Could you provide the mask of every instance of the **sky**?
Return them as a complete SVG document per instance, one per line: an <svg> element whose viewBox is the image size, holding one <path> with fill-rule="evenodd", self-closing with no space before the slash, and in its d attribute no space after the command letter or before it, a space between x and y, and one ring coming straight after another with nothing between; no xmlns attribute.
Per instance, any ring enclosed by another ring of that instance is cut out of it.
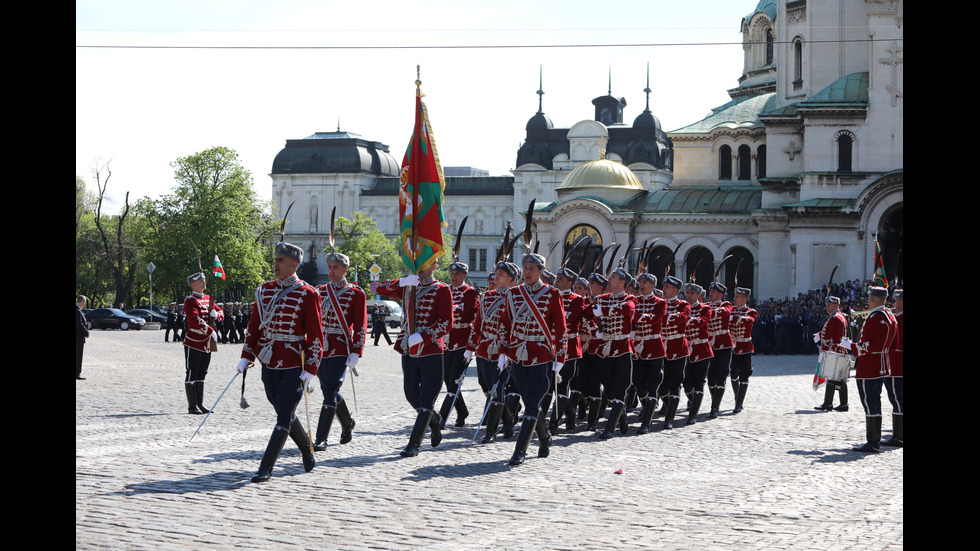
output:
<svg viewBox="0 0 980 551"><path fill-rule="evenodd" d="M387 145L400 162L412 131L416 66L420 66L421 86L443 166L472 166L500 176L511 174L528 119L538 111L539 77L542 83L544 113L561 129L595 117L591 99L608 94L627 99L624 120L628 125L644 110L648 63L651 110L667 132L694 123L728 100L727 90L736 87L743 67L740 21L753 10L758 0L622 0L617 2L498 0L493 2L366 0L353 1L155 0L76 0L76 173L95 191L93 168L108 165L112 173L107 193L118 209L124 196L157 198L173 190L173 161L219 145L236 150L243 166L251 172L260 198L271 199L271 163L287 141L338 128Z"/></svg>

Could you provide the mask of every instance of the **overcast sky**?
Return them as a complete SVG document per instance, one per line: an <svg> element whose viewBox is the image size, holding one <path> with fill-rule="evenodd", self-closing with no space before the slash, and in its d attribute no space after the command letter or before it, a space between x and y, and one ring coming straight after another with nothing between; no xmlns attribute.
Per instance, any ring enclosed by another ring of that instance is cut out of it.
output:
<svg viewBox="0 0 980 551"><path fill-rule="evenodd" d="M611 71L612 95L627 99L624 121L629 123L644 110L647 63L650 67L651 109L668 131L696 122L729 99L726 90L737 86L743 63L739 22L756 6L758 0L530 1L475 2L422 0L415 1L209 0L186 1L76 0L76 172L93 188L92 165L109 161L113 173L109 192L119 202L127 190L132 198L161 196L174 187L172 161L217 145L236 149L263 199L271 198L271 162L287 141L339 128L388 145L396 159L401 160L412 130L416 65L421 65L422 87L443 165L480 167L495 175L510 174L527 121L538 110L539 67L543 72L544 113L560 128L594 116L591 100L608 92Z"/></svg>

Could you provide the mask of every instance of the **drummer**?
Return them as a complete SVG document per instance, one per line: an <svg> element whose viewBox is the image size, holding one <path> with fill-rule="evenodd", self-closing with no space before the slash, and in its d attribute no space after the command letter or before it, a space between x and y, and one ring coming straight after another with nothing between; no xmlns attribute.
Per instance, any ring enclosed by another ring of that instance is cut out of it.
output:
<svg viewBox="0 0 980 551"><path fill-rule="evenodd" d="M849 351L841 346L840 341L845 336L847 325L846 319L840 311L840 301L838 297L828 295L825 300L826 310L829 316L820 332L813 334L814 342L820 345L822 363L826 362L831 354L847 355ZM824 401L821 405L816 406L816 410L823 410L848 411L848 401L847 386L848 368L841 377L827 380ZM835 389L840 393L840 405L835 408L833 402Z"/></svg>

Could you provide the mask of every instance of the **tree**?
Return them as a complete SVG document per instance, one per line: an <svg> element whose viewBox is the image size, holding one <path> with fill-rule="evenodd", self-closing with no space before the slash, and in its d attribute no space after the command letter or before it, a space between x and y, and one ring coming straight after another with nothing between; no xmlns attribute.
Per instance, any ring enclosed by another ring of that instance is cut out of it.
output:
<svg viewBox="0 0 980 551"><path fill-rule="evenodd" d="M215 147L177 160L171 164L175 171L176 185L171 193L155 201L145 200L137 208L147 219L151 228L148 238L147 258L156 264L154 284L161 294L169 291L175 301L187 294L186 276L198 271L197 248L204 272L210 275L215 255L219 257L228 278L226 282L209 278L209 288L212 294L226 300L250 300L252 290L271 275L271 248L262 242L262 237L273 234L272 205L257 198L251 173L241 165L235 150L223 147Z"/></svg>
<svg viewBox="0 0 980 551"><path fill-rule="evenodd" d="M376 221L360 211L352 213L351 219L340 217L336 219L335 230L338 244L336 250L350 257L350 266L348 280L354 280L353 270L357 270L358 274L357 279L360 286L366 289L369 296L368 284L370 280L369 268L376 262L381 268L380 280L399 277L403 274L404 268L398 255L395 242L389 239L377 227ZM329 248L324 252L330 252Z"/></svg>

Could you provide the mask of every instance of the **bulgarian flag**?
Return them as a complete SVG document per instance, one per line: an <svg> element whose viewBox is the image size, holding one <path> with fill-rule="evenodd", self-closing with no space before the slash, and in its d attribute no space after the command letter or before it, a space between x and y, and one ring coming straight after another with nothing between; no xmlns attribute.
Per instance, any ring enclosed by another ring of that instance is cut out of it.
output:
<svg viewBox="0 0 980 551"><path fill-rule="evenodd" d="M875 240L874 272L873 285L888 288L888 280L885 271L883 259L881 254L880 245L876 237Z"/></svg>
<svg viewBox="0 0 980 551"><path fill-rule="evenodd" d="M214 264L213 273L214 277L219 278L226 281L226 276L223 268L219 259L217 255L215 255L214 260Z"/></svg>
<svg viewBox="0 0 980 551"><path fill-rule="evenodd" d="M403 160L400 175L399 208L402 260L411 273L428 268L447 252L443 239L442 228L447 225L443 210L443 197L445 182L425 104L421 100L421 92L417 88L414 131Z"/></svg>

